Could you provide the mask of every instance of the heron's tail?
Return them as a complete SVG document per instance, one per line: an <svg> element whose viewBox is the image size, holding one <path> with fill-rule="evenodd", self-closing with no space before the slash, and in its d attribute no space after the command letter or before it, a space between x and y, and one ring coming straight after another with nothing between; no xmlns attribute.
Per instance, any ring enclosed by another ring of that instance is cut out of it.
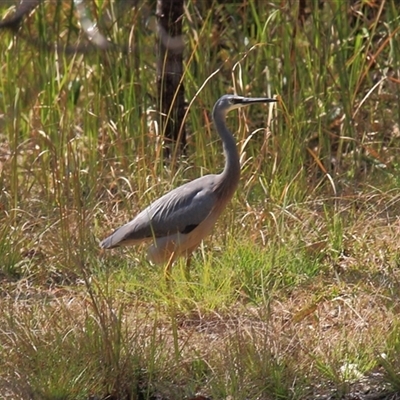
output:
<svg viewBox="0 0 400 400"><path fill-rule="evenodd" d="M104 249L110 249L114 248L119 247L119 244L117 244L113 243L113 234L105 239L100 243L100 247Z"/></svg>

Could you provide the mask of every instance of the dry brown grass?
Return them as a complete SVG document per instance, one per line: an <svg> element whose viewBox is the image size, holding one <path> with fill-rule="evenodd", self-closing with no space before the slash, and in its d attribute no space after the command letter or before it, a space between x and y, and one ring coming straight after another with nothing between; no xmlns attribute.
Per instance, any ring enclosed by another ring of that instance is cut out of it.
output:
<svg viewBox="0 0 400 400"><path fill-rule="evenodd" d="M76 56L40 51L24 38L31 36L45 41L78 40L79 32L69 2L44 2L23 24L19 36L4 34L0 39L5 51L0 53L0 397L14 399L191 399L197 393L219 400L319 399L372 399L400 389L399 254L400 207L398 99L399 78L398 11L394 1L359 3L350 13L343 2L325 2L322 8L297 9L297 3L255 1L213 5L202 11L203 2L189 2L185 12L189 54L185 80L188 101L196 95L187 123L190 131L188 157L177 165L163 161L153 118L155 91L152 51L154 36L147 29L147 1L114 23L108 33L115 42L133 39L142 51L137 56L90 54ZM191 281L184 280L179 261L174 269L173 290L168 291L162 279L162 270L145 262L143 247L104 253L98 247L99 240L167 190L203 174L221 170L221 145L211 127L209 112L218 95L234 90L247 95L278 94L281 102L271 113L257 107L229 118L229 126L236 132L243 165L242 185L213 232L194 257ZM134 33L130 37L123 20L135 21ZM113 2L105 2L102 11L112 8Z"/></svg>

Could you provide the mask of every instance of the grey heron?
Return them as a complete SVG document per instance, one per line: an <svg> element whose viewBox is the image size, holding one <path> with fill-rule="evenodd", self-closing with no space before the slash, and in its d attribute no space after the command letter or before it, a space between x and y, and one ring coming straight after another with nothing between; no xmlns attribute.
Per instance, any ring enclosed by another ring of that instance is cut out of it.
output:
<svg viewBox="0 0 400 400"><path fill-rule="evenodd" d="M167 263L165 270L166 279L170 276L172 264L180 256L186 256L189 264L191 254L211 231L216 221L234 194L238 185L240 176L240 162L235 140L225 123L227 113L232 110L256 103L268 103L278 101L271 98L250 98L234 95L224 95L215 103L212 114L213 120L217 131L222 141L225 157L225 165L222 173L203 176L174 189L155 201L142 211L132 220L116 230L99 244L102 248L107 249L128 245L135 245L147 241L153 242L148 249L147 256L148 260L154 263Z"/></svg>

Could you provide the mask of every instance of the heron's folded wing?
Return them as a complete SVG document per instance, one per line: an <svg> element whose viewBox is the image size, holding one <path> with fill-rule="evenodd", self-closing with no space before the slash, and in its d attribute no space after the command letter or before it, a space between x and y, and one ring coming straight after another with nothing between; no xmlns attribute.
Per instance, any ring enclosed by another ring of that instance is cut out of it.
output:
<svg viewBox="0 0 400 400"><path fill-rule="evenodd" d="M154 202L135 217L134 219L118 229L109 237L102 242L101 246L106 248L117 246L125 241L139 241L152 237L157 238L162 237L179 232L184 233L188 233L206 219L216 205L217 197L213 190L215 177L214 175L209 175L195 180L173 190Z"/></svg>

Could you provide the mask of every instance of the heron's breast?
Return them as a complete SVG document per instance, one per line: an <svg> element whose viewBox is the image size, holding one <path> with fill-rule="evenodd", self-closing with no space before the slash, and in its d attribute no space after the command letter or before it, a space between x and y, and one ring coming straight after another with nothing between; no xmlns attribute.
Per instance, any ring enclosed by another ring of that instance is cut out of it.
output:
<svg viewBox="0 0 400 400"><path fill-rule="evenodd" d="M215 223L222 211L218 209L214 209L202 223L188 233L177 233L155 239L154 243L148 248L148 259L156 264L168 262L172 255L174 260L180 256L188 255L195 250L204 238L211 233Z"/></svg>

